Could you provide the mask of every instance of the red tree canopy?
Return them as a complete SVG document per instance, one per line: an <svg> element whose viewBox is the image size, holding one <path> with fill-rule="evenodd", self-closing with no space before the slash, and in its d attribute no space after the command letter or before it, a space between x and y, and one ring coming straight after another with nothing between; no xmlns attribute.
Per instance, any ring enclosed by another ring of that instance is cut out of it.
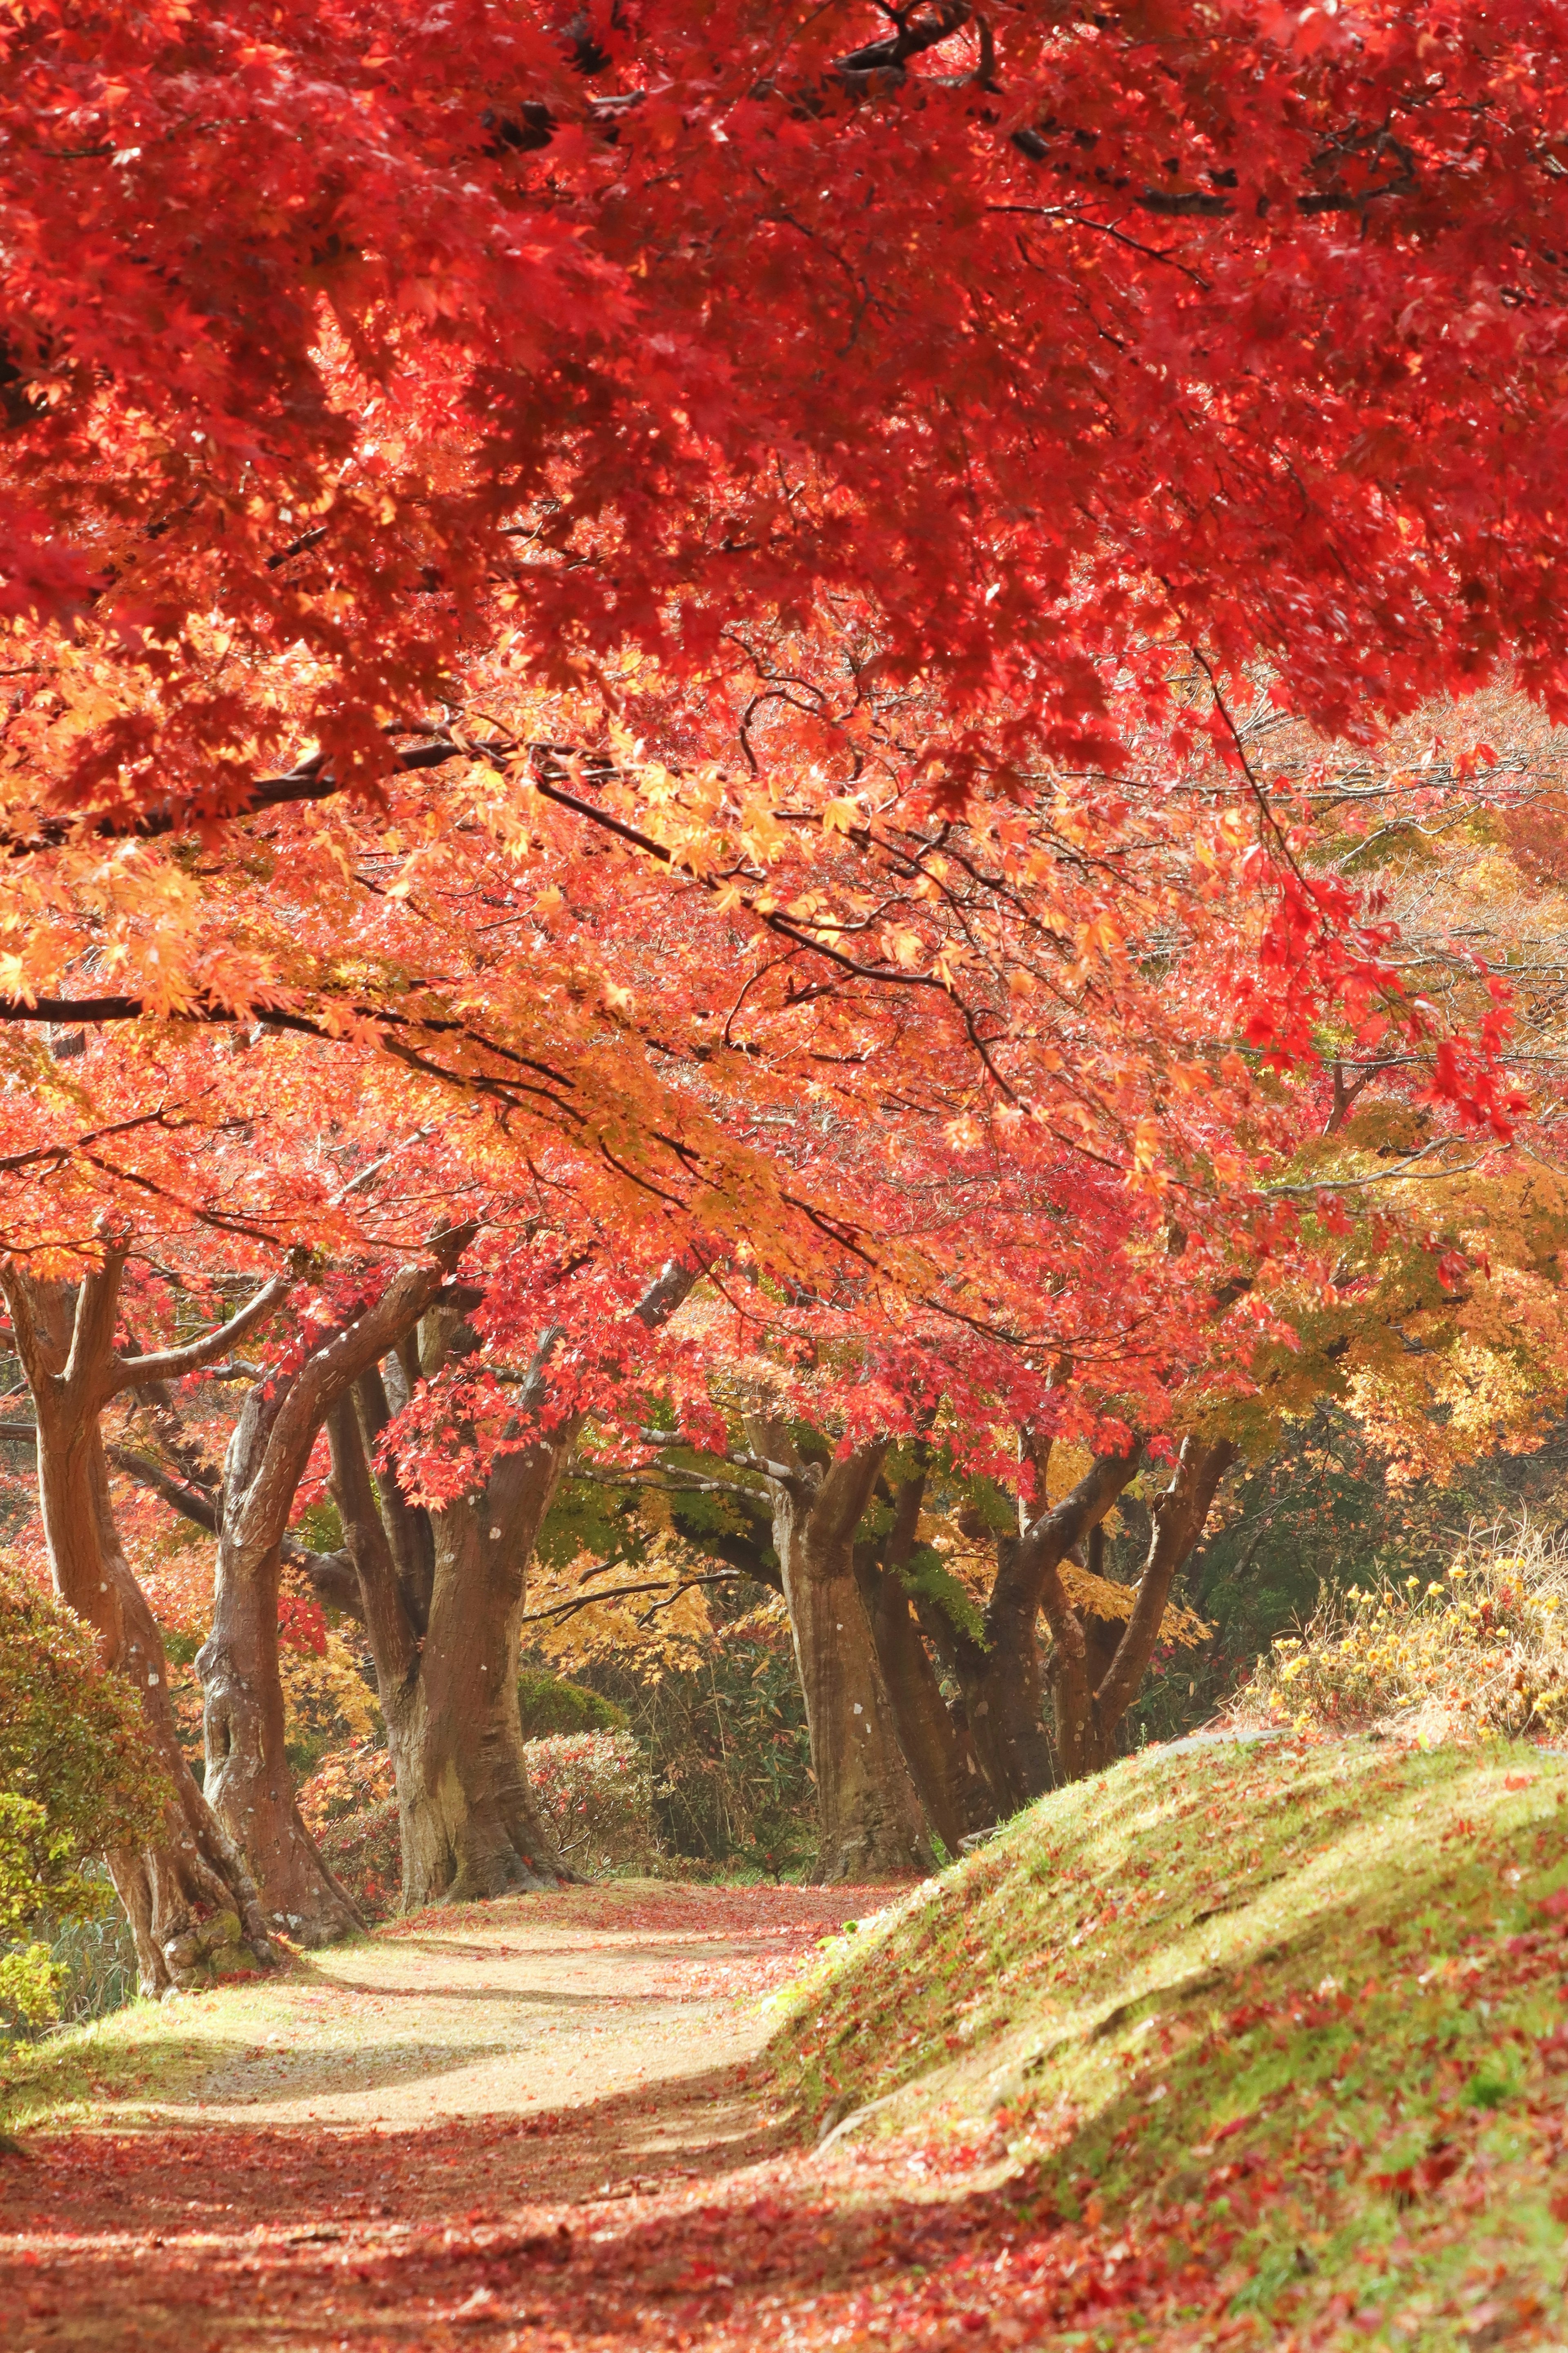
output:
<svg viewBox="0 0 1568 2353"><path fill-rule="evenodd" d="M1110 691L1119 676L1159 705L1180 647L1223 669L1261 653L1314 719L1348 727L1511 656L1529 685L1560 698L1565 122L1562 5L1137 5L779 9L760 0L616 0L574 13L450 0L434 15L387 0L110 7L85 0L15 0L0 27L0 607L73 717L57 762L20 799L128 816L159 803L237 804L281 748L319 747L285 790L317 792L385 774L387 726L424 719L476 638L510 628L519 658L546 683L591 679L634 644L716 712L756 691L747 630L831 605L885 676L940 675L953 712L987 715L943 747L943 787L1010 776L1020 755L1115 756Z"/></svg>

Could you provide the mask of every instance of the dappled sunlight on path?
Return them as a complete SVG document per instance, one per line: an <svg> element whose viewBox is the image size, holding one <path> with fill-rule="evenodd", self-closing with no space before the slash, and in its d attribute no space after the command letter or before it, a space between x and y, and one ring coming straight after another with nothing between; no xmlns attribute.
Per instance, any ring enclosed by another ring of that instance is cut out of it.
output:
<svg viewBox="0 0 1568 2353"><path fill-rule="evenodd" d="M782 2317L822 2290L948 2251L984 2225L983 2208L938 2210L878 2164L847 2199L844 2165L820 2161L747 2072L771 2022L761 2000L825 1935L897 1891L616 1887L429 1915L302 1964L288 1984L182 2004L179 2076L135 2099L100 2100L89 2128L29 2134L25 2156L0 2160L0 2309L22 2316L8 2348L286 2348L724 2342L759 2296ZM281 2002L289 2022L243 2041L247 2017L277 2019Z"/></svg>

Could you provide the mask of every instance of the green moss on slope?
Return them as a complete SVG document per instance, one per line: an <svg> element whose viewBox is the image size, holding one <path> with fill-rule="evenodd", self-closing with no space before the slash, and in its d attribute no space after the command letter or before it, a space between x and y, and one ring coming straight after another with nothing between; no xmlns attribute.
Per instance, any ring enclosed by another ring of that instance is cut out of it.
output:
<svg viewBox="0 0 1568 2353"><path fill-rule="evenodd" d="M1560 2165L1568 2066L1568 1759L1513 1747L1419 1755L1357 1741L1331 1746L1230 1746L1141 1757L1030 1809L989 1847L835 1946L799 1991L773 2055L781 2080L818 2116L883 2105L858 2129L947 2131L992 2148L998 2166L1025 2171L1039 2215L1080 2216L1224 2280L1229 2310L1271 2327L1367 2331L1406 2345L1520 2341L1559 2333L1568 2168Z"/></svg>

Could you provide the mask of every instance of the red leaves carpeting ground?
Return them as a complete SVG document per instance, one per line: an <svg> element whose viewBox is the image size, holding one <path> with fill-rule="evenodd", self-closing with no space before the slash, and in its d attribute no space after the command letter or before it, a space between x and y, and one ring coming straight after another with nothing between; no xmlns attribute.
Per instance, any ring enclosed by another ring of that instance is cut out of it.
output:
<svg viewBox="0 0 1568 2353"><path fill-rule="evenodd" d="M1010 2261L1020 2227L1016 2201L965 2194L964 2174L982 2152L944 2152L940 2180L926 2179L922 2160L818 2159L742 2065L631 2083L574 2107L458 2117L388 2129L162 2126L29 2134L23 2155L0 2156L0 2335L9 2353L69 2347L185 2353L337 2347L360 2348L678 2347L890 2341L889 2321L924 2343L977 2341L985 2274ZM777 1981L828 1929L887 1899L888 1890L711 1889L639 1906L630 1891L577 1891L559 1903L573 1929L627 1951L661 1931L656 1974L662 1997L692 2004L693 2033ZM991 2341L1024 2341L997 2311ZM302 2038L319 1997L300 2005ZM685 1943L665 1945L678 1912Z"/></svg>
<svg viewBox="0 0 1568 2353"><path fill-rule="evenodd" d="M25 2155L0 2157L0 2334L8 2353L73 2348L160 2353L342 2348L362 2353L424 2353L424 2348L707 2348L731 2353L760 2346L1015 2346L1034 2342L1040 2326L1163 2295L1145 2262L1093 2232L1031 2221L1026 2184L997 2194L970 2186L991 2148L814 2152L742 2065L629 2084L572 2108L459 2117L389 2129L160 2126L28 2135ZM830 1927L886 1900L889 1890L681 1890L686 1950L659 1952L661 1992L693 2004L693 2027L767 1989ZM629 1890L561 1898L573 1927L611 1946L671 1926L670 1900L640 1908ZM751 1947L743 1963L719 1957L733 1939Z"/></svg>
<svg viewBox="0 0 1568 2353"><path fill-rule="evenodd" d="M10 2348L106 2347L211 2353L234 2348L500 2348L710 2347L719 2353L756 2346L1024 2346L1043 2327L1167 2295L1178 2283L1082 2228L1034 2229L1019 2211L1018 2193L965 2195L961 2164L934 2202L878 2181L878 2169L767 2152L765 2131L706 2179L684 2167L638 2186L585 2179L602 2159L604 2117L491 2124L480 2120L407 2136L220 2131L68 2137L36 2143L31 2161L8 2160L5 2186L11 2251L0 2277ZM702 2088L683 2098L700 2111Z"/></svg>
<svg viewBox="0 0 1568 2353"><path fill-rule="evenodd" d="M1325 2348L1375 2339L1404 2300L1426 2312L1386 2341L1479 2349L1556 2343L1541 2291L1498 2230L1498 2203L1547 2196L1563 2159L1560 2059L1568 2028L1540 2041L1510 2107L1512 2138L1500 2156L1490 2101L1467 2103L1461 2083L1477 2050L1436 2043L1442 2129L1405 2179L1353 2142L1352 2096L1281 2085L1214 2135L1121 2231L1089 2197L1082 2221L1059 2219L1040 2179L996 2179L1001 2138L847 2142L818 2156L760 2067L689 2065L737 2015L735 1976L754 1994L838 1920L872 1908L887 1891L685 1890L650 1904L609 1889L541 1903L544 1941L527 1947L500 1912L456 1915L438 1943L430 1918L395 1931L438 1978L467 1939L485 1933L487 1965L571 1948L625 2019L636 1966L653 1966L659 2001L689 2003L680 2073L632 2016L594 2095L573 2105L399 2121L382 2128L210 2121L28 2135L24 2155L0 2154L0 2342L5 2353L227 2353L422 2352L468 2347L527 2353L752 2353L752 2348L918 2353L1039 2346ZM1479 2017L1503 2017L1539 1981L1557 1989L1563 1952L1554 1911L1549 1926L1482 1941L1458 1968ZM1289 2320L1247 2296L1258 2232L1280 2214L1300 2233ZM1385 1998L1373 1979L1360 1992L1317 1990L1328 2031ZM1353 2261L1358 2201L1373 2194L1400 2219ZM1325 2271L1309 2251L1327 2231L1352 2252ZM1257 1997L1222 2030L1238 2035L1272 2013ZM299 2036L324 1996L300 1984ZM1463 2272L1444 2274L1445 2247L1462 2255Z"/></svg>

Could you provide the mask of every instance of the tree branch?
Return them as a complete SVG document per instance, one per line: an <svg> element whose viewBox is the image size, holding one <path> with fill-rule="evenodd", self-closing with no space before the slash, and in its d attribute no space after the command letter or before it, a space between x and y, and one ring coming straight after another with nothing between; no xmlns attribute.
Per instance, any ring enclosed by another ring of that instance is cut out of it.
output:
<svg viewBox="0 0 1568 2353"><path fill-rule="evenodd" d="M331 1461L331 1488L338 1505L359 1601L357 1611L369 1630L374 1662L384 1700L408 1685L418 1667L418 1637L404 1595L389 1540L380 1514L355 1397L347 1389L335 1399L326 1418Z"/></svg>
<svg viewBox="0 0 1568 2353"><path fill-rule="evenodd" d="M1060 1504L1040 1509L1017 1540L1005 1565L1000 1567L986 1612L987 1647L1001 1641L1020 1641L1031 1633L1037 1611L1044 1608L1054 1639L1072 1649L1082 1634L1059 1573L1061 1563L1102 1517L1135 1474L1142 1452L1137 1440L1127 1452L1100 1456Z"/></svg>
<svg viewBox="0 0 1568 2353"><path fill-rule="evenodd" d="M648 1582L583 1595L544 1609L524 1613L519 1623L540 1622L564 1617L597 1604L650 1593L663 1594L668 1602L679 1597L679 1592L696 1585L728 1582L751 1575L747 1570L737 1569L688 1577L672 1589L667 1581Z"/></svg>
<svg viewBox="0 0 1568 2353"><path fill-rule="evenodd" d="M113 1335L118 1314L121 1281L129 1247L128 1238L106 1240L100 1263L88 1270L78 1291L69 1347L62 1376L66 1391L90 1398L95 1409L112 1395Z"/></svg>
<svg viewBox="0 0 1568 2353"><path fill-rule="evenodd" d="M110 1461L141 1485L156 1493L180 1515L215 1537L218 1532L218 1513L215 1497L198 1488L181 1483L157 1465L130 1449L109 1445L105 1451Z"/></svg>
<svg viewBox="0 0 1568 2353"><path fill-rule="evenodd" d="M112 1395L131 1387L178 1380L222 1358L233 1343L249 1333L288 1295L295 1279L291 1274L280 1274L270 1279L228 1322L216 1327L196 1340L179 1347L114 1360Z"/></svg>
<svg viewBox="0 0 1568 2353"><path fill-rule="evenodd" d="M231 1465L250 1456L249 1473L241 1493L227 1501L226 1513L258 1522L246 1541L278 1542L319 1429L334 1400L384 1356L404 1329L432 1303L476 1229L468 1224L437 1236L430 1244L430 1261L400 1268L380 1296L317 1347L294 1377L263 1431L259 1402L254 1391L230 1445Z"/></svg>
<svg viewBox="0 0 1568 2353"><path fill-rule="evenodd" d="M1173 1577L1200 1537L1221 1478L1237 1460L1238 1450L1228 1439L1207 1443L1190 1436L1182 1440L1175 1474L1154 1509L1155 1525L1149 1556L1134 1602L1110 1664L1092 1699L1102 1729L1112 1730L1134 1697L1158 1640Z"/></svg>

